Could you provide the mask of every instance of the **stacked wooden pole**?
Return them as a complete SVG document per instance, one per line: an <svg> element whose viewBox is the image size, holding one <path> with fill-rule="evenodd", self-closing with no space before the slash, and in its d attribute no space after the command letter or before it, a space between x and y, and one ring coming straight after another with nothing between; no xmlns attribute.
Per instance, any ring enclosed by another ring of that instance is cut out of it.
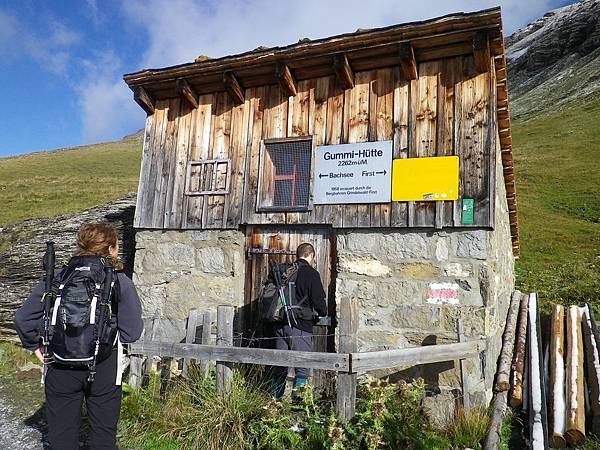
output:
<svg viewBox="0 0 600 450"><path fill-rule="evenodd" d="M589 393L589 401L592 432L597 435L600 434L600 346L598 340L598 331L589 306L586 304L582 309L583 341L584 339L586 367L586 377Z"/></svg>
<svg viewBox="0 0 600 450"><path fill-rule="evenodd" d="M519 317L516 333L516 343L512 367L512 375L510 403L513 408L521 406L523 402L523 386L525 362L528 314L528 295L522 295L521 299Z"/></svg>
<svg viewBox="0 0 600 450"><path fill-rule="evenodd" d="M503 344L500 356L499 367L497 375L495 388L497 392L501 392L509 390L510 384L511 363L513 359L516 327L520 308L522 293L516 290L512 296L508 312L505 329L503 337Z"/></svg>
<svg viewBox="0 0 600 450"><path fill-rule="evenodd" d="M537 305L537 295L533 293L529 295L528 324L529 370L529 388L530 400L529 404L530 434L530 441L532 449L536 450L548 448L547 418L546 414L545 395L545 391L541 350L541 343L539 313Z"/></svg>
<svg viewBox="0 0 600 450"><path fill-rule="evenodd" d="M499 448L500 440L500 432L507 405L508 391L510 387L510 380L511 364L513 357L517 324L520 308L522 293L516 290L512 296L507 315L506 325L503 336L503 343L499 361L495 387L496 393L493 404L493 410L489 428L484 447L485 450L493 450Z"/></svg>
<svg viewBox="0 0 600 450"><path fill-rule="evenodd" d="M567 368L566 372L567 388L567 415L565 436L568 443L572 445L579 445L585 442L585 413L583 359L584 355L583 350L583 343L581 329L581 314L578 306L570 306L568 310L567 325Z"/></svg>
<svg viewBox="0 0 600 450"><path fill-rule="evenodd" d="M566 424L565 419L565 379L564 356L565 351L564 344L564 323L565 317L563 305L555 305L553 310L552 321L550 349L550 361L551 371L550 382L551 388L550 417L551 421L550 446L554 448L560 448L566 446L565 433Z"/></svg>

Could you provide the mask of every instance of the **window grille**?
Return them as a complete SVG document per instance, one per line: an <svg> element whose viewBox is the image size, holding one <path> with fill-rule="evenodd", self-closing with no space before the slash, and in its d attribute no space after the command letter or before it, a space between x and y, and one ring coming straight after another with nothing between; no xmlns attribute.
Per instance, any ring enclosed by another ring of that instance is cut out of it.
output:
<svg viewBox="0 0 600 450"><path fill-rule="evenodd" d="M310 191L312 148L312 137L297 139L277 139L265 140L262 150L260 181L258 205L259 210L289 211L308 210L310 206Z"/></svg>
<svg viewBox="0 0 600 450"><path fill-rule="evenodd" d="M224 195L229 193L231 177L230 160L226 159L215 159L211 160L189 161L187 168L186 190L185 194L189 196L206 195Z"/></svg>

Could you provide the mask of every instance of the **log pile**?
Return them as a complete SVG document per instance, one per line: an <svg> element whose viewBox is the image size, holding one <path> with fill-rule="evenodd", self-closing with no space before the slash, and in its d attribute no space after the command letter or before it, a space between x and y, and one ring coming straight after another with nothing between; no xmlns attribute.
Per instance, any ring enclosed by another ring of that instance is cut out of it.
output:
<svg viewBox="0 0 600 450"><path fill-rule="evenodd" d="M588 434L600 434L600 337L591 307L587 304L567 307L555 304L544 328L540 319L539 300L535 293L526 294L516 291L512 297L508 312L494 388L496 392L490 426L484 449L490 450L499 448L500 441L499 437L502 421L508 406L526 417L529 430L529 446L533 449L576 447L585 443Z"/></svg>

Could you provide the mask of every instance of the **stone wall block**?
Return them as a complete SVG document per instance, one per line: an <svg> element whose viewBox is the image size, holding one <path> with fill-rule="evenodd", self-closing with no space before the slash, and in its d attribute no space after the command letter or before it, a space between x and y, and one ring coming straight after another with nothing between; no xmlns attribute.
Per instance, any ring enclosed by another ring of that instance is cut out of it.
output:
<svg viewBox="0 0 600 450"><path fill-rule="evenodd" d="M470 277L473 273L473 264L466 262L447 262L443 267L443 274L448 277Z"/></svg>
<svg viewBox="0 0 600 450"><path fill-rule="evenodd" d="M430 280L440 278L440 268L429 262L412 262L410 263L403 263L398 265L397 270L399 277L404 280Z"/></svg>
<svg viewBox="0 0 600 450"><path fill-rule="evenodd" d="M472 230L474 231L463 232L458 236L457 251L457 255L460 257L480 259L486 259L487 255L487 236L489 232L482 230Z"/></svg>
<svg viewBox="0 0 600 450"><path fill-rule="evenodd" d="M352 257L348 255L341 255L338 260L338 271L343 272L347 272L374 277L384 277L390 275L391 269L376 259L371 257L360 257L358 256Z"/></svg>
<svg viewBox="0 0 600 450"><path fill-rule="evenodd" d="M442 311L442 307L425 305L398 305L391 314L391 325L398 328L403 328L424 330L428 330L432 332L437 332L441 330L443 316Z"/></svg>
<svg viewBox="0 0 600 450"><path fill-rule="evenodd" d="M214 233L214 231L208 230L195 230L191 231L186 232L189 237L190 240L194 242L195 241L206 241L210 240Z"/></svg>
<svg viewBox="0 0 600 450"><path fill-rule="evenodd" d="M401 305L418 305L423 304L424 298L427 291L427 283L422 281L414 280L405 280L399 281L393 278L391 278L377 284L373 299L373 303L378 306Z"/></svg>
<svg viewBox="0 0 600 450"><path fill-rule="evenodd" d="M482 336L486 336L490 330L489 313L485 307L462 306L449 306L442 309L442 329L456 333L458 332L457 327L457 319L460 319L463 325L465 336L478 338Z"/></svg>
<svg viewBox="0 0 600 450"><path fill-rule="evenodd" d="M362 352L375 351L398 348L403 348L407 346L407 343L401 334L395 331L375 330L371 330L359 329L358 340L358 351Z"/></svg>
<svg viewBox="0 0 600 450"><path fill-rule="evenodd" d="M439 237L436 242L435 255L437 261L446 261L449 257L449 253L450 239L447 237Z"/></svg>
<svg viewBox="0 0 600 450"><path fill-rule="evenodd" d="M142 286L138 285L137 288L142 307L142 313L143 317L158 317L162 315L162 311L166 300L166 296L165 285L158 285Z"/></svg>
<svg viewBox="0 0 600 450"><path fill-rule="evenodd" d="M442 344L455 343L459 340L457 334L446 332L408 331L407 331L403 333L406 340L409 345L407 346L415 347L427 345L435 345Z"/></svg>
<svg viewBox="0 0 600 450"><path fill-rule="evenodd" d="M204 247L206 248L201 248L196 251L196 265L202 272L220 274L226 273L225 258L223 249L218 247Z"/></svg>
<svg viewBox="0 0 600 450"><path fill-rule="evenodd" d="M336 300L338 303L341 299L356 298L360 301L367 301L367 303L372 302L375 297L375 291L373 283L369 280L348 278L349 277L339 277L336 284Z"/></svg>
<svg viewBox="0 0 600 450"><path fill-rule="evenodd" d="M399 259L420 259L429 258L429 254L426 237L419 233L407 233L395 231L379 233L360 231L353 231L345 233L346 245L343 252L348 252L374 256L381 260L396 261Z"/></svg>

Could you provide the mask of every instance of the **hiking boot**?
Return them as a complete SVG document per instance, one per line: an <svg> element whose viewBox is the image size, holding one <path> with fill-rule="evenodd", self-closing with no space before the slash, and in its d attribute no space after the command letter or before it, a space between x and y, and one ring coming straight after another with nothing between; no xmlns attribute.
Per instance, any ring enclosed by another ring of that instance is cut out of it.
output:
<svg viewBox="0 0 600 450"><path fill-rule="evenodd" d="M292 392L292 401L298 403L301 399L302 387L308 384L308 379L303 377L296 377L294 381L294 384Z"/></svg>
<svg viewBox="0 0 600 450"><path fill-rule="evenodd" d="M286 376L277 375L273 375L269 384L268 390L271 396L275 399L281 399L284 395L286 384Z"/></svg>

